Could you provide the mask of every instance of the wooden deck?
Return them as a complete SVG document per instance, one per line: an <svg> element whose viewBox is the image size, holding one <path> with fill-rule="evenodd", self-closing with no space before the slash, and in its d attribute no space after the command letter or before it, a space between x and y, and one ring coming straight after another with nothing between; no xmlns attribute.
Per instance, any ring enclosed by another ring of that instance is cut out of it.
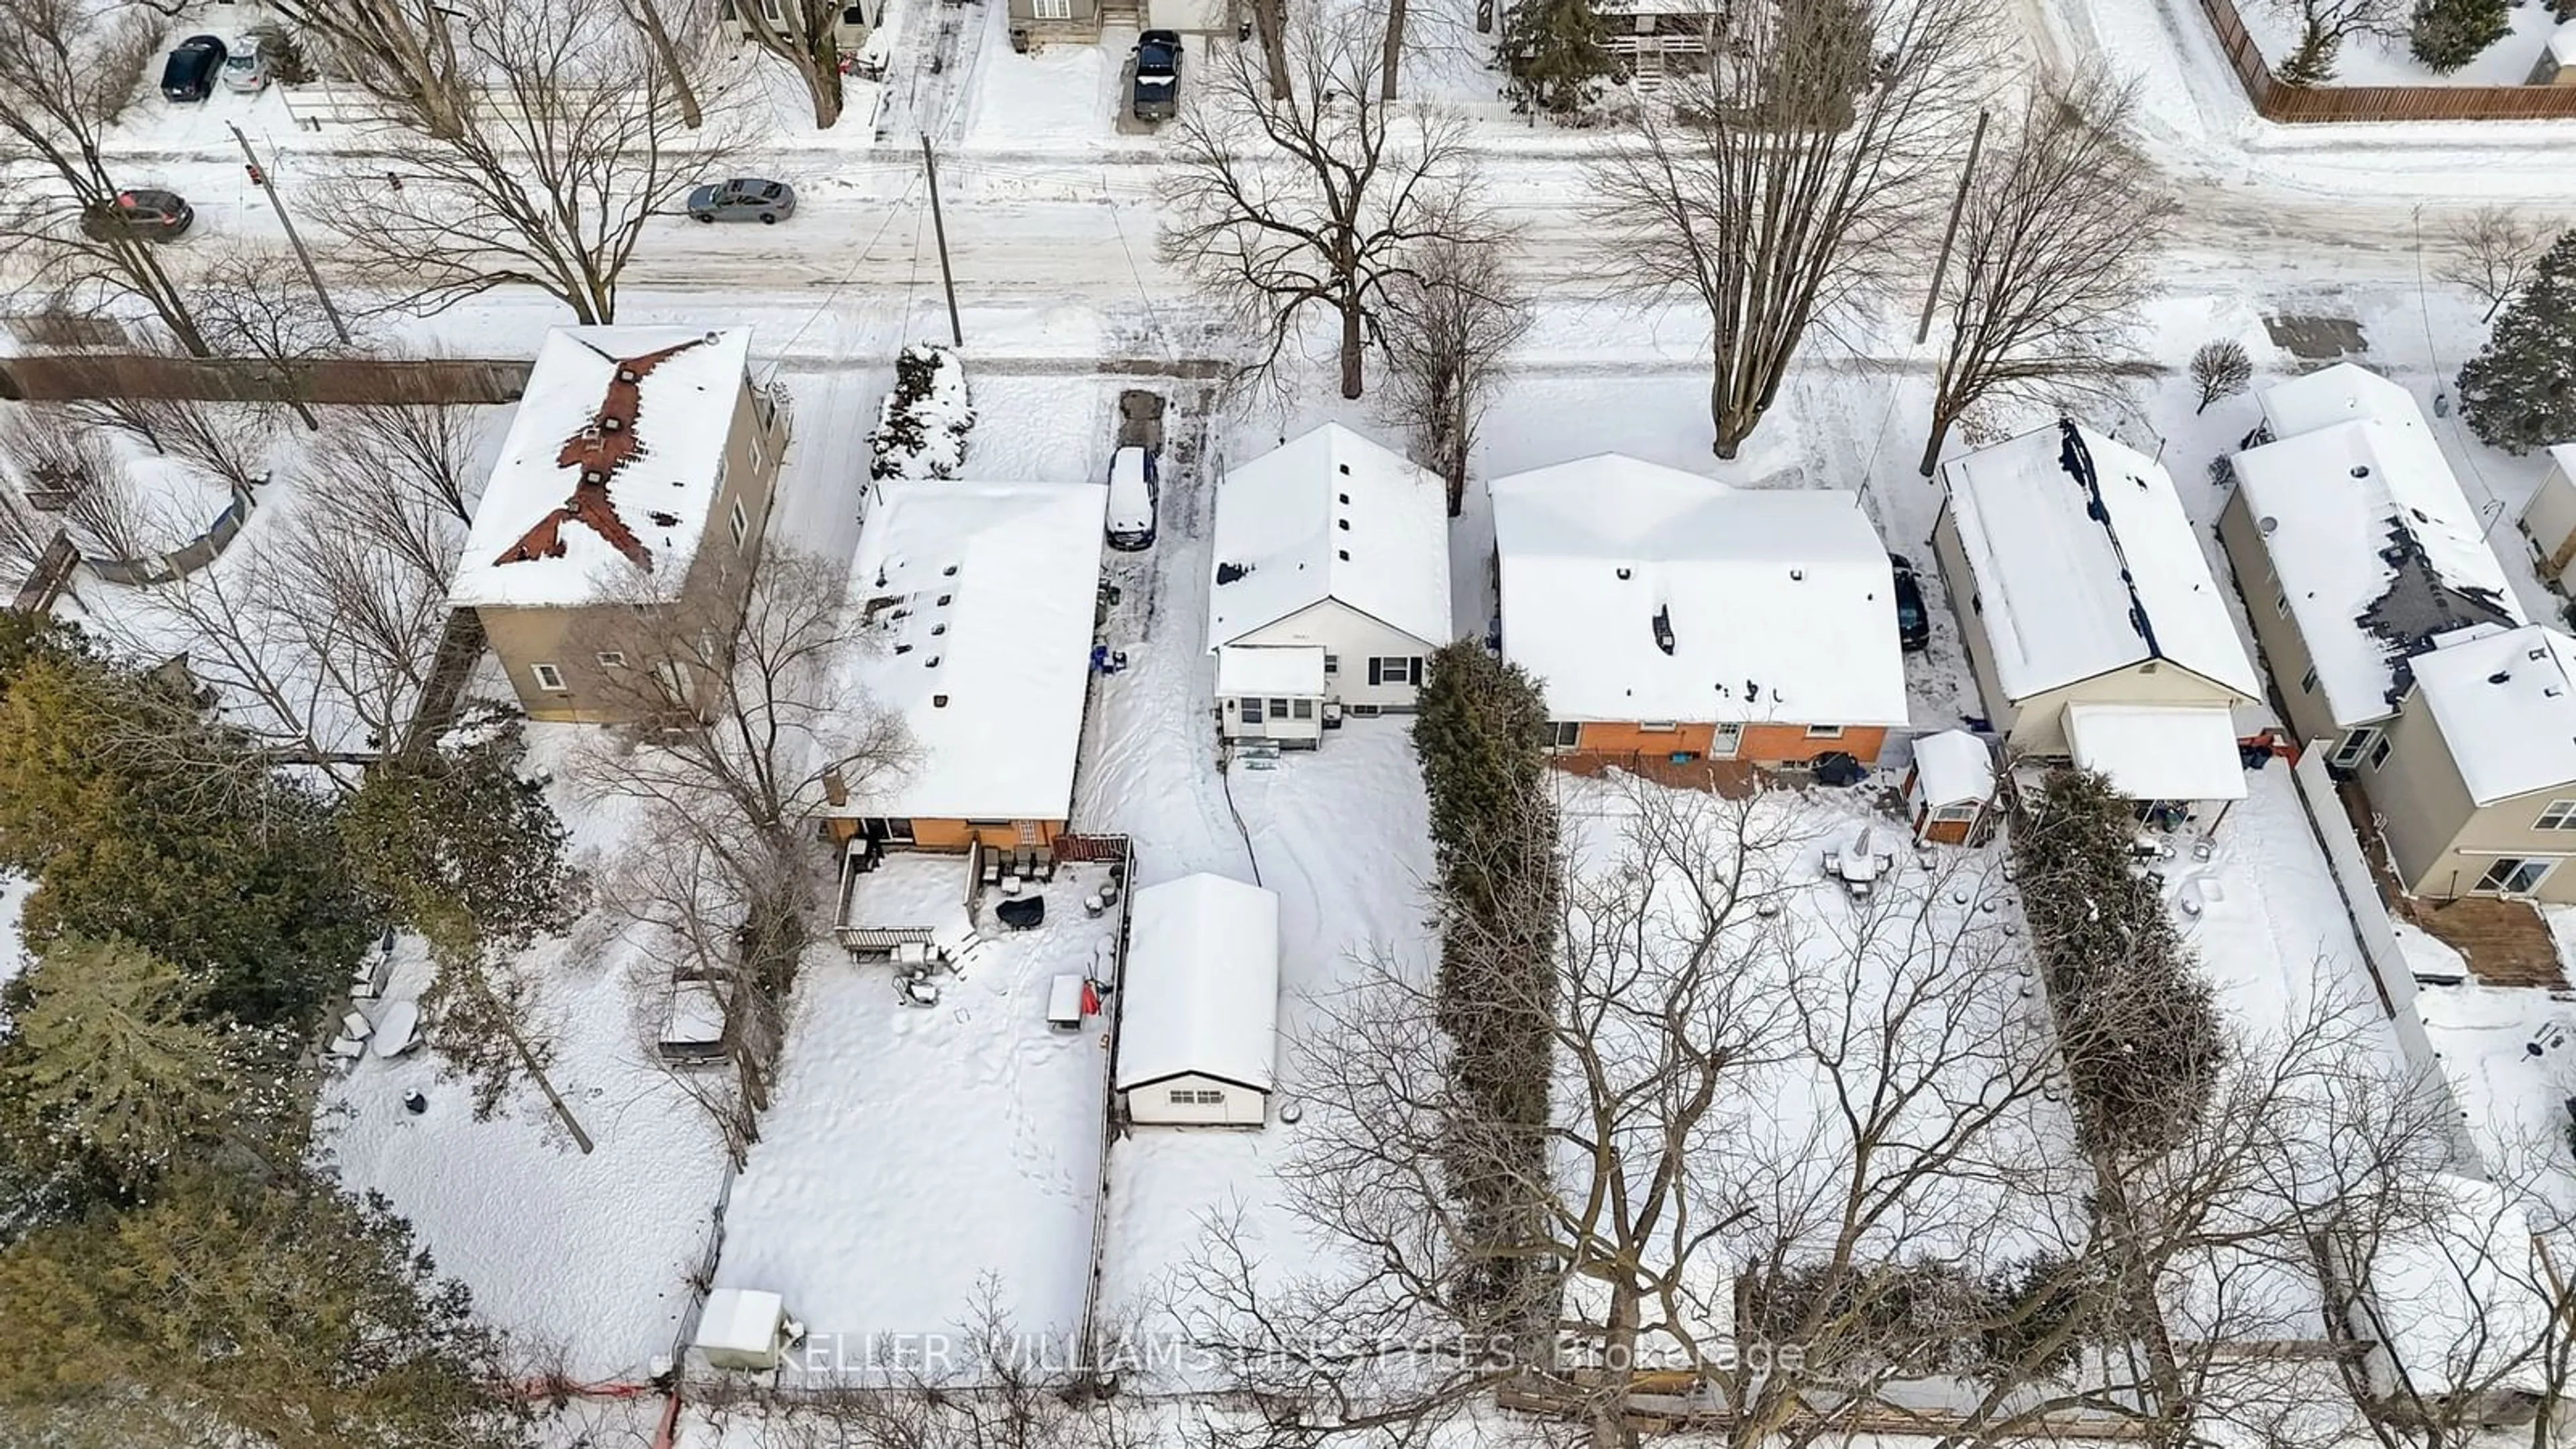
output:
<svg viewBox="0 0 2576 1449"><path fill-rule="evenodd" d="M2442 902L2408 896L2396 881L2366 798L2353 782L2340 782L2337 791L2360 839L2380 896L2394 918L2411 923L2460 952L2477 982L2493 986L2565 990L2568 986L2552 936L2539 912L2530 902L2486 897L2462 897Z"/></svg>

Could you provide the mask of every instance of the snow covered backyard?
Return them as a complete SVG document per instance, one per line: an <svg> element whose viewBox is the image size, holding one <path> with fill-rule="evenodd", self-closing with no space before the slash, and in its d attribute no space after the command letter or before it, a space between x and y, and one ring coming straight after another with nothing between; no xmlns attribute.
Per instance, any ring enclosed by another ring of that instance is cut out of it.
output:
<svg viewBox="0 0 2576 1449"><path fill-rule="evenodd" d="M1072 866L1027 893L1047 902L1044 925L1014 932L993 915L1000 896L988 893L974 913L975 942L938 981L937 1005L906 1005L885 961L853 961L836 948L817 948L803 968L782 1078L744 1171L731 1187L714 1285L777 1291L809 1332L805 1370L863 1378L889 1356L974 1328L988 1309L1025 1335L1072 1335L1083 1315L1105 1114L1106 1029L1096 1017L1075 1033L1050 1029L1049 987L1060 974L1098 974L1117 937L1117 915L1087 916L1081 902L1107 879L1105 866ZM963 857L923 861L964 885Z"/></svg>

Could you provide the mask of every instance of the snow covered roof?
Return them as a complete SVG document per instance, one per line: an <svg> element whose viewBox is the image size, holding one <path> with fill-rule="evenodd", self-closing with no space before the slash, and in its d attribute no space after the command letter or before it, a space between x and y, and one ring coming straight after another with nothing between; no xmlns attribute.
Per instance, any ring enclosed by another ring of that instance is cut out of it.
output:
<svg viewBox="0 0 2576 1449"><path fill-rule="evenodd" d="M2410 394L2394 384L2347 363L2269 389L2262 400L2277 440L2235 455L2234 472L2339 729L2385 718L2402 698L2412 674L2409 662L2438 635L2473 624L2520 624L2525 618L2474 514Z"/></svg>
<svg viewBox="0 0 2576 1449"><path fill-rule="evenodd" d="M2070 419L1955 459L1943 466L1949 508L1971 573L1974 596L2002 691L2014 702L2150 660L2166 660L2248 698L2260 697L2260 684L2170 477L2156 461Z"/></svg>
<svg viewBox="0 0 2576 1449"><path fill-rule="evenodd" d="M2428 1185L2438 1194L2437 1221L2396 1226L2379 1235L2365 1272L2383 1344L2417 1393L2430 1397L2466 1390L2515 1389L2539 1394L2550 1391L2541 1352L2549 1331L2551 1304L2539 1284L2528 1219L2520 1203L2492 1183L2446 1174Z"/></svg>
<svg viewBox="0 0 2576 1449"><path fill-rule="evenodd" d="M778 1328L784 1311L782 1296L775 1292L736 1288L717 1288L708 1293L693 1342L699 1349L753 1355L768 1354L776 1349Z"/></svg>
<svg viewBox="0 0 2576 1449"><path fill-rule="evenodd" d="M1877 532L1851 492L1810 489L1749 490L1616 454L1605 454L1491 481L1505 656L1540 679L1552 718L1574 721L1709 721L1903 725L1908 717L1890 564Z"/></svg>
<svg viewBox="0 0 2576 1449"><path fill-rule="evenodd" d="M1947 730L1915 740L1913 757L1918 791L1925 801L1935 805L1988 801L1993 795L1995 780L1993 755L1987 744L1965 731Z"/></svg>
<svg viewBox="0 0 2576 1449"><path fill-rule="evenodd" d="M670 326L561 327L547 333L473 520L449 596L455 606L570 606L627 596L638 574L649 575L655 597L676 595L707 529L748 359L749 329L707 330Z"/></svg>
<svg viewBox="0 0 2576 1449"><path fill-rule="evenodd" d="M2072 757L2079 766L2102 773L2122 796L2136 801L2213 801L2242 799L2248 791L2231 709L2222 705L2136 705L2078 702L2066 705L2065 725Z"/></svg>
<svg viewBox="0 0 2576 1449"><path fill-rule="evenodd" d="M2547 450L2559 475L2570 482L2576 482L2576 442L2551 445ZM2566 23L2568 28L2576 30L2576 19ZM2535 502L2538 495L2535 491Z"/></svg>
<svg viewBox="0 0 2576 1449"><path fill-rule="evenodd" d="M2421 429L2421 415L2410 392L2401 385L2377 373L2351 363L2336 363L2264 389L2257 400L2275 438L2286 438L2348 421L2371 419L2393 422L2409 418Z"/></svg>
<svg viewBox="0 0 2576 1449"><path fill-rule="evenodd" d="M1224 646L1217 651L1216 691L1219 695L1320 696L1324 690L1324 648L1315 646Z"/></svg>
<svg viewBox="0 0 2576 1449"><path fill-rule="evenodd" d="M2474 802L2480 806L2576 782L2576 640L2548 625L2526 625L2512 630L2481 630L2450 636L2415 660L2415 680Z"/></svg>
<svg viewBox="0 0 2576 1449"><path fill-rule="evenodd" d="M1116 1088L1122 1092L1184 1075L1201 1075L1266 1092L1273 1085L1279 968L1279 900L1271 890L1200 872L1137 891L1132 900L1128 953L1120 986Z"/></svg>
<svg viewBox="0 0 2576 1449"><path fill-rule="evenodd" d="M2546 47L2550 56L2561 64L2576 63L2576 20L2569 20L2558 25L2550 32Z"/></svg>
<svg viewBox="0 0 2576 1449"><path fill-rule="evenodd" d="M1436 647L1451 640L1445 483L1435 474L1339 425L1326 424L1225 473L1218 483L1214 537L1215 584L1210 590L1208 647L1220 647L1328 598Z"/></svg>
<svg viewBox="0 0 2576 1449"><path fill-rule="evenodd" d="M874 483L849 583L860 630L874 646L857 664L855 681L876 704L899 713L908 726L913 755L905 767L855 793L840 814L978 820L1064 819L1068 814L1093 641L1107 487L1097 484L885 480Z"/></svg>

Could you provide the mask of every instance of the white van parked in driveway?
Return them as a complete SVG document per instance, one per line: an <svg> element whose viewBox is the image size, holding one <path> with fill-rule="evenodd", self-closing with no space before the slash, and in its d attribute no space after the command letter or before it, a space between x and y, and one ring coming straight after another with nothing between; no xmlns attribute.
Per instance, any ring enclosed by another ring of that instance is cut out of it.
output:
<svg viewBox="0 0 2576 1449"><path fill-rule="evenodd" d="M1109 547L1123 552L1148 548L1155 540L1159 479L1154 454L1140 445L1118 448L1109 467L1105 531Z"/></svg>

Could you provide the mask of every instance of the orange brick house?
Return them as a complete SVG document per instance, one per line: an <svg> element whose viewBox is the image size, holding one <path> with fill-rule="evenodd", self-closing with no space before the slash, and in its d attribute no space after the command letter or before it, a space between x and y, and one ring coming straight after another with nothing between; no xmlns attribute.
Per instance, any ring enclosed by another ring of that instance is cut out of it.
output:
<svg viewBox="0 0 2576 1449"><path fill-rule="evenodd" d="M1503 656L1535 676L1547 698L1557 757L1570 767L1681 765L1729 760L1769 766L1801 764L1832 751L1874 764L1890 730L1908 719L1891 564L1876 531L1850 492L1808 489L1748 490L1613 453L1491 481L1496 541L1494 568Z"/></svg>

